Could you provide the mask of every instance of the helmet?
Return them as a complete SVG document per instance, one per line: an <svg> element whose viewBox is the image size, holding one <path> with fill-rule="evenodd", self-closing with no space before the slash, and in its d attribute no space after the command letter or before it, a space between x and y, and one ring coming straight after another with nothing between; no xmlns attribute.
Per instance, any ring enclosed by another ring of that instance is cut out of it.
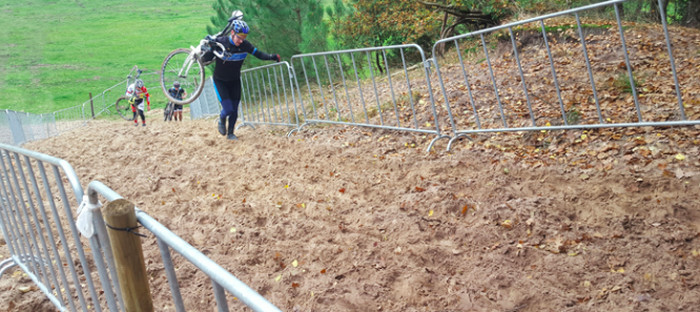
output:
<svg viewBox="0 0 700 312"><path fill-rule="evenodd" d="M241 20L234 20L232 23L231 29L232 35L234 34L245 35L241 37L243 37L249 33L249 28L246 22L245 22Z"/></svg>
<svg viewBox="0 0 700 312"><path fill-rule="evenodd" d="M137 79L135 82L135 86L138 88L140 88L144 87L144 83L141 79Z"/></svg>
<svg viewBox="0 0 700 312"><path fill-rule="evenodd" d="M243 12L239 10L236 10L232 12L230 20L241 20L243 17Z"/></svg>
<svg viewBox="0 0 700 312"><path fill-rule="evenodd" d="M173 84L173 85L175 88L179 88L180 87L180 83L177 81L176 80Z"/></svg>

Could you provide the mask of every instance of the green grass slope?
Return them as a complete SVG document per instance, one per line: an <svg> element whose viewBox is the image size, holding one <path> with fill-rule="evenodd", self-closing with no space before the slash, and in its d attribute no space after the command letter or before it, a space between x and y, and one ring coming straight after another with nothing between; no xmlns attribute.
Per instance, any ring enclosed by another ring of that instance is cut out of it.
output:
<svg viewBox="0 0 700 312"><path fill-rule="evenodd" d="M89 99L89 93L97 94L123 80L134 64L147 71L158 70L164 57L173 49L193 45L206 35L206 27L214 13L211 0L158 0L140 1L118 0L62 0L56 1L38 0L0 2L0 108L35 113L45 113L81 104ZM148 86L152 93L161 93L156 85Z"/></svg>

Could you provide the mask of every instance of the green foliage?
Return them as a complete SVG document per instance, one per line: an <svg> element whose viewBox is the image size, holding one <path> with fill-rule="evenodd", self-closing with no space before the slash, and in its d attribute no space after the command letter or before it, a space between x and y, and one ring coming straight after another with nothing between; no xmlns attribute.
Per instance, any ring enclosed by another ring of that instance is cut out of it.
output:
<svg viewBox="0 0 700 312"><path fill-rule="evenodd" d="M566 112L566 116L567 124L570 125L578 125L582 117L582 115L578 108L574 106L569 110Z"/></svg>
<svg viewBox="0 0 700 312"><path fill-rule="evenodd" d="M632 90L632 85L629 78L629 74L626 72L619 72L614 78L612 82L613 87L621 92L625 93L632 94L633 88ZM639 86L643 82L640 78L633 74L632 79L635 86Z"/></svg>
<svg viewBox="0 0 700 312"><path fill-rule="evenodd" d="M155 71L159 69L164 57L173 49L190 46L206 35L207 12L211 12L211 0L183 1L177 2L162 0L139 2L123 0L94 0L90 1L22 1L0 2L0 11L3 17L0 22L0 92L3 96L0 108L35 113L46 113L78 105L87 101L91 92L95 97L104 90L124 80L130 69L136 65L147 71ZM153 96L152 107L165 106L165 100L155 84L148 84L149 91ZM120 88L110 92L120 94L125 91ZM101 104L98 97L94 105Z"/></svg>

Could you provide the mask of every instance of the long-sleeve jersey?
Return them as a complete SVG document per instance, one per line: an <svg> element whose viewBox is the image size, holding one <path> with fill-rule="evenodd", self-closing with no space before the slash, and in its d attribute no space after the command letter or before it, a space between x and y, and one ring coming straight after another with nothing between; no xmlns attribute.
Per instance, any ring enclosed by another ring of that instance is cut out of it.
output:
<svg viewBox="0 0 700 312"><path fill-rule="evenodd" d="M126 96L135 96L136 100L146 99L149 103L150 101L150 97L146 87L138 88L134 85L136 84L134 83L130 85L129 85L126 91Z"/></svg>
<svg viewBox="0 0 700 312"><path fill-rule="evenodd" d="M224 81L232 81L240 79L240 71L247 54L251 54L257 58L263 60L275 60L275 55L271 55L263 52L254 47L251 43L245 40L238 47L234 44L230 36L219 36L215 40L225 46L225 59L216 58L216 64L214 72L214 78Z"/></svg>

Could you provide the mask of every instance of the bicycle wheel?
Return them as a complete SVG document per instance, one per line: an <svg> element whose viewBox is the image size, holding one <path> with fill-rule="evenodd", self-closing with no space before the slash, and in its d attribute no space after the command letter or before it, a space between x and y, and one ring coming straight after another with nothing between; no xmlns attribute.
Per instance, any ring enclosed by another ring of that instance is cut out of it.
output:
<svg viewBox="0 0 700 312"><path fill-rule="evenodd" d="M169 102L164 111L164 121L171 121L173 116L174 110L174 104L171 102Z"/></svg>
<svg viewBox="0 0 700 312"><path fill-rule="evenodd" d="M134 120L133 119L133 112L129 103L129 97L125 96L121 96L123 97L118 98L116 102L115 103L115 107L119 115L124 119L128 121Z"/></svg>
<svg viewBox="0 0 700 312"><path fill-rule="evenodd" d="M204 65L196 58L191 53L191 49L180 48L171 52L164 60L161 67L161 74L160 79L162 91L168 100L176 104L185 105L190 103L199 97L204 87L205 71ZM174 98L168 91L176 81L180 83L181 87L187 92L187 95L181 99Z"/></svg>

